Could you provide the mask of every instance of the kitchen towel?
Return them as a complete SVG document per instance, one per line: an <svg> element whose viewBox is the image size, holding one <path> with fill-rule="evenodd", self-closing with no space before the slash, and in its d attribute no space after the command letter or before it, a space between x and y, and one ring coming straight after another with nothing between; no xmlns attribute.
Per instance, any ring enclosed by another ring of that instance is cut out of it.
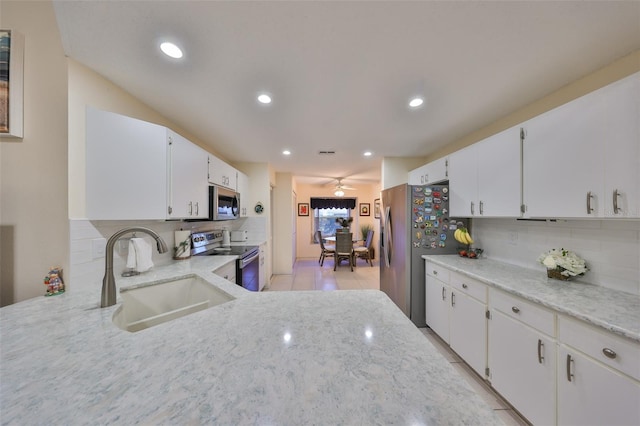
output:
<svg viewBox="0 0 640 426"><path fill-rule="evenodd" d="M131 238L129 244L128 258L126 267L133 269L138 272L144 272L148 270L153 266L152 257L152 246L142 238Z"/></svg>

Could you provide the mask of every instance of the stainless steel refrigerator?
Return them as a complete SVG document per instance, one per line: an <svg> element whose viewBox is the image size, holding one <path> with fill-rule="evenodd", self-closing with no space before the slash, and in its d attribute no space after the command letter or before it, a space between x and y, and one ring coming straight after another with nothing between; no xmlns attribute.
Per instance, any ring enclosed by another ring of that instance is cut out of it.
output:
<svg viewBox="0 0 640 426"><path fill-rule="evenodd" d="M425 315L425 277L424 260L421 256L427 254L456 254L457 244L453 237L457 222L449 218L449 200L448 185L444 184L417 186L412 186L404 184L382 191L381 199L380 248L380 287L415 324L420 327L426 326Z"/></svg>

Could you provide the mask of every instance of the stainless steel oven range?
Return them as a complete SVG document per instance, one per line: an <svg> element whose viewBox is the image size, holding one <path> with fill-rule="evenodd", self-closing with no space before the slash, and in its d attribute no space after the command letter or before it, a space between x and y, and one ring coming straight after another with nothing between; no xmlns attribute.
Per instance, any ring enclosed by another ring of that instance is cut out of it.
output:
<svg viewBox="0 0 640 426"><path fill-rule="evenodd" d="M259 247L251 245L242 245L222 246L223 234L222 230L214 230L194 233L191 235L192 244L191 254L195 256L222 255L233 255L238 256L236 263L236 283L246 289L252 291L259 291Z"/></svg>

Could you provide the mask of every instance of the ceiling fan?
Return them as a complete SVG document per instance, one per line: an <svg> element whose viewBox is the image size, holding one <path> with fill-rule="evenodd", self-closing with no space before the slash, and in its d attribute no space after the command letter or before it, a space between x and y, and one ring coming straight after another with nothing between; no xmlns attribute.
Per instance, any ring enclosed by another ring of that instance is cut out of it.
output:
<svg viewBox="0 0 640 426"><path fill-rule="evenodd" d="M337 178L337 183L335 187L334 195L340 197L344 196L344 190L354 190L357 188L353 188L346 185L342 184L342 178Z"/></svg>

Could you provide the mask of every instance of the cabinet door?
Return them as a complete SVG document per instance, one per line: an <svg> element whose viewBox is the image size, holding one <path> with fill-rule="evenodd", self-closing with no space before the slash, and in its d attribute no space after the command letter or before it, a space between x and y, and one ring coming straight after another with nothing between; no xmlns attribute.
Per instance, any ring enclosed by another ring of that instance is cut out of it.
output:
<svg viewBox="0 0 640 426"><path fill-rule="evenodd" d="M167 129L161 126L114 113L87 108L86 115L86 218L96 220L165 220L167 216Z"/></svg>
<svg viewBox="0 0 640 426"><path fill-rule="evenodd" d="M520 209L522 200L521 175L521 158L520 125L506 130L497 134L478 143L476 149L478 165L477 184L478 190L477 215L485 217L521 217Z"/></svg>
<svg viewBox="0 0 640 426"><path fill-rule="evenodd" d="M558 362L558 425L640 425L640 384L567 347L560 344Z"/></svg>
<svg viewBox="0 0 640 426"><path fill-rule="evenodd" d="M259 253L259 291L262 291L266 284L266 266L265 262L266 256L266 244L261 244L259 247L260 252Z"/></svg>
<svg viewBox="0 0 640 426"><path fill-rule="evenodd" d="M169 151L170 161L169 212L169 218L173 219L190 218L207 218L208 212L207 152L175 132L170 132L169 136L170 140Z"/></svg>
<svg viewBox="0 0 640 426"><path fill-rule="evenodd" d="M607 138L601 142L605 147L605 179L603 196L604 200L604 216L609 217L636 218L640 217L640 73L636 73L605 88L605 101Z"/></svg>
<svg viewBox="0 0 640 426"><path fill-rule="evenodd" d="M450 213L450 217L470 217L475 216L478 212L477 200L478 190L477 161L477 157L476 144L455 152L449 156L449 191L450 195L449 199Z"/></svg>
<svg viewBox="0 0 640 426"><path fill-rule="evenodd" d="M465 362L469 365L479 374L484 377L487 364L487 336L486 311L486 305L463 293L456 291L451 291L450 298L450 347L463 358Z"/></svg>
<svg viewBox="0 0 640 426"><path fill-rule="evenodd" d="M525 136L523 147L523 178L525 217L570 217L581 218L602 216L605 201L603 197L604 152L607 135L605 129L605 112L603 106L601 91L597 91L563 105L537 117L524 124Z"/></svg>
<svg viewBox="0 0 640 426"><path fill-rule="evenodd" d="M408 185L423 185L427 183L426 181L427 165L424 165L420 167L410 171L409 173L408 180Z"/></svg>
<svg viewBox="0 0 640 426"><path fill-rule="evenodd" d="M426 322L428 326L446 342L449 343L449 297L450 293L449 286L434 277L426 275L426 303L425 307L426 315Z"/></svg>
<svg viewBox="0 0 640 426"><path fill-rule="evenodd" d="M209 157L209 182L221 186L237 191L237 178L236 169L220 159L211 155Z"/></svg>
<svg viewBox="0 0 640 426"><path fill-rule="evenodd" d="M546 336L523 324L510 318L496 310L492 309L488 327L489 333L488 358L491 385L534 425L555 425L555 407L556 395L555 376L556 368L555 357L556 351L554 342Z"/></svg>
<svg viewBox="0 0 640 426"><path fill-rule="evenodd" d="M240 195L240 216L245 217L249 215L253 210L251 206L252 204L249 192L249 183L248 176L243 173L238 171L238 190L237 190Z"/></svg>
<svg viewBox="0 0 640 426"><path fill-rule="evenodd" d="M448 180L448 157L444 157L427 164L425 174L425 184L433 184L442 182Z"/></svg>

